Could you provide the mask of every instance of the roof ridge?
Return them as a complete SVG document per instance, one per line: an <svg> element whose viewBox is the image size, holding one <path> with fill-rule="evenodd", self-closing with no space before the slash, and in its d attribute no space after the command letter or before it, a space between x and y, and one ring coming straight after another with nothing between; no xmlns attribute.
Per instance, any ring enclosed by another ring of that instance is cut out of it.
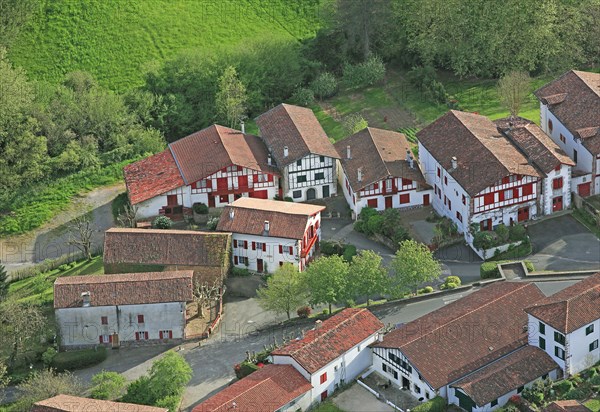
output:
<svg viewBox="0 0 600 412"><path fill-rule="evenodd" d="M583 78L580 74L584 73L587 74L597 74L593 72L588 72L577 70L571 70L577 77L578 79L584 83L586 87L600 98L600 87L597 91L589 85ZM600 74L598 74L599 78L600 80Z"/></svg>
<svg viewBox="0 0 600 412"><path fill-rule="evenodd" d="M289 110L288 112L288 107L292 107L294 105L289 105L285 103L280 103L283 108L286 114L289 118L299 136L302 143L311 153L312 151L305 140L296 123L290 114ZM294 106L297 107L301 107L299 106ZM320 124L318 121L318 118L317 121ZM312 114L312 109L311 112Z"/></svg>
<svg viewBox="0 0 600 412"><path fill-rule="evenodd" d="M169 143L168 144L168 148L170 152L172 157L174 160L178 170L180 176L185 184L185 186L189 184L185 176L182 171L179 161L176 156L174 151L171 146L173 142Z"/></svg>
<svg viewBox="0 0 600 412"><path fill-rule="evenodd" d="M237 398L251 390L263 384L268 381L274 379L272 378L274 377L270 376L266 379L264 379L259 381L255 381L255 384L252 385L247 388L243 391L236 395L235 398L223 403L220 405L225 405L231 401L234 401L234 399ZM282 370L281 368L276 368L278 369L277 374L280 374ZM292 366L290 365L278 365L272 364L272 366Z"/></svg>
<svg viewBox="0 0 600 412"><path fill-rule="evenodd" d="M367 131L375 148L380 159L386 170L387 174L387 176L391 176L391 173L388 167L387 163L384 159L380 150L374 139L373 135L371 133L371 129L374 129L371 127L366 127Z"/></svg>

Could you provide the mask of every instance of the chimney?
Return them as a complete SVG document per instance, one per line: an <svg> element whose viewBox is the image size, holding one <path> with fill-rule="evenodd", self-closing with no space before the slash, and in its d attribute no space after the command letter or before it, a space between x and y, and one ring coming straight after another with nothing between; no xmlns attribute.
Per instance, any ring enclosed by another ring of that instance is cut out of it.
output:
<svg viewBox="0 0 600 412"><path fill-rule="evenodd" d="M272 158L270 152L268 155L267 161L269 166L273 165L272 164Z"/></svg>
<svg viewBox="0 0 600 412"><path fill-rule="evenodd" d="M233 207L231 209L230 207L229 215L230 219L234 219L235 211Z"/></svg>
<svg viewBox="0 0 600 412"><path fill-rule="evenodd" d="M242 134L245 134L245 123L242 119L242 121L240 121L240 125Z"/></svg>
<svg viewBox="0 0 600 412"><path fill-rule="evenodd" d="M351 153L351 149L350 145L347 145L346 150L347 148L347 159L352 159Z"/></svg>
<svg viewBox="0 0 600 412"><path fill-rule="evenodd" d="M264 231L267 235L269 233L270 227L270 222L267 220L265 220L264 223Z"/></svg>
<svg viewBox="0 0 600 412"><path fill-rule="evenodd" d="M283 153L284 157L288 157L289 153L288 148L288 146L284 146Z"/></svg>
<svg viewBox="0 0 600 412"><path fill-rule="evenodd" d="M317 320L315 323L315 330L319 330L320 329L322 325L322 321L321 320Z"/></svg>
<svg viewBox="0 0 600 412"><path fill-rule="evenodd" d="M91 295L89 291L88 292L84 292L81 294L83 302L83 307L89 307L91 303L90 301Z"/></svg>
<svg viewBox="0 0 600 412"><path fill-rule="evenodd" d="M410 163L411 161L412 155L409 149L407 149L406 154L406 161Z"/></svg>
<svg viewBox="0 0 600 412"><path fill-rule="evenodd" d="M357 171L357 181L361 182L362 180L362 167L359 167Z"/></svg>
<svg viewBox="0 0 600 412"><path fill-rule="evenodd" d="M457 168L457 159L454 155L451 159L451 164L452 170L456 170Z"/></svg>
<svg viewBox="0 0 600 412"><path fill-rule="evenodd" d="M381 342L383 342L384 334L381 332L379 332L377 338L378 336L378 341Z"/></svg>

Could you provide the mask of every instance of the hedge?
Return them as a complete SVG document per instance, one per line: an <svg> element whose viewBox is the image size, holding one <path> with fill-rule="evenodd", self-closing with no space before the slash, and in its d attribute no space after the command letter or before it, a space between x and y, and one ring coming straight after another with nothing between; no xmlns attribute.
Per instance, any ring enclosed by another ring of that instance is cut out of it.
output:
<svg viewBox="0 0 600 412"><path fill-rule="evenodd" d="M412 411L415 412L442 412L446 411L447 404L445 400L441 396L436 396L436 397L413 408Z"/></svg>
<svg viewBox="0 0 600 412"><path fill-rule="evenodd" d="M499 264L502 264L514 262L515 261L505 260L503 261L495 261L485 262L481 264L480 271L480 275L482 279L486 279L499 278L500 274L498 267ZM531 272L535 270L534 266L531 261L525 260L524 262L526 267L529 272Z"/></svg>
<svg viewBox="0 0 600 412"><path fill-rule="evenodd" d="M104 346L100 346L95 349L87 349L75 351L61 352L55 356L52 362L52 367L59 371L59 372L80 369L95 365L104 361L107 357L107 351Z"/></svg>

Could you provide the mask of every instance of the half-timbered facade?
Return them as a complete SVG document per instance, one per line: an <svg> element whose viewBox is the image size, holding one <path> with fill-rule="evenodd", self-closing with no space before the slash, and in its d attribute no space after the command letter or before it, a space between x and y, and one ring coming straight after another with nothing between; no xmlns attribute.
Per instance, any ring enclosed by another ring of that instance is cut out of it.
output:
<svg viewBox="0 0 600 412"><path fill-rule="evenodd" d="M137 208L138 218L145 218L158 215L164 215L178 219L196 203L203 203L210 207L222 207L240 197L273 198L279 193L279 175L262 141L257 137L218 125L214 125L172 143L165 151L127 166L124 170L125 178L131 203Z"/></svg>
<svg viewBox="0 0 600 412"><path fill-rule="evenodd" d="M326 207L314 205L271 200L241 198L228 205L223 211L216 230L232 233L232 257L234 266L262 273L272 273L285 263L292 263L299 271L303 271L308 263L312 260L321 237L321 212Z"/></svg>
<svg viewBox="0 0 600 412"><path fill-rule="evenodd" d="M281 104L259 116L256 120L262 138L281 173L281 185L283 197L290 197L296 202L307 201L314 199L325 198L337 194L337 161L338 155L311 109L285 104Z"/></svg>
<svg viewBox="0 0 600 412"><path fill-rule="evenodd" d="M600 74L572 70L534 92L540 103L540 124L543 131L549 135L552 139L575 163L573 177L573 191L584 197L600 193Z"/></svg>
<svg viewBox="0 0 600 412"><path fill-rule="evenodd" d="M340 158L339 182L347 202L356 219L363 207L371 207L380 211L391 208L400 208L417 207L430 204L432 192L431 187L426 184L417 161L413 158L409 143L403 134L391 131L369 127L349 137L338 142L334 145Z"/></svg>

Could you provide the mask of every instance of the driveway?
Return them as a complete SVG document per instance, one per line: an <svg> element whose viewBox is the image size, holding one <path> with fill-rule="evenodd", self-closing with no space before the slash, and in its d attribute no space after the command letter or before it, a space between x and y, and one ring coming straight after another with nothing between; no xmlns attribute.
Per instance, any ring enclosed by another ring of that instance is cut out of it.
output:
<svg viewBox="0 0 600 412"><path fill-rule="evenodd" d="M533 254L527 258L533 262L536 270L552 270L556 271L569 270L587 270L600 269L600 240L570 215L565 215L528 225L528 231L532 244Z"/></svg>
<svg viewBox="0 0 600 412"><path fill-rule="evenodd" d="M332 398L332 402L340 409L347 412L362 412L366 411L373 412L393 412L396 410L380 400L357 383L354 383L347 389Z"/></svg>

